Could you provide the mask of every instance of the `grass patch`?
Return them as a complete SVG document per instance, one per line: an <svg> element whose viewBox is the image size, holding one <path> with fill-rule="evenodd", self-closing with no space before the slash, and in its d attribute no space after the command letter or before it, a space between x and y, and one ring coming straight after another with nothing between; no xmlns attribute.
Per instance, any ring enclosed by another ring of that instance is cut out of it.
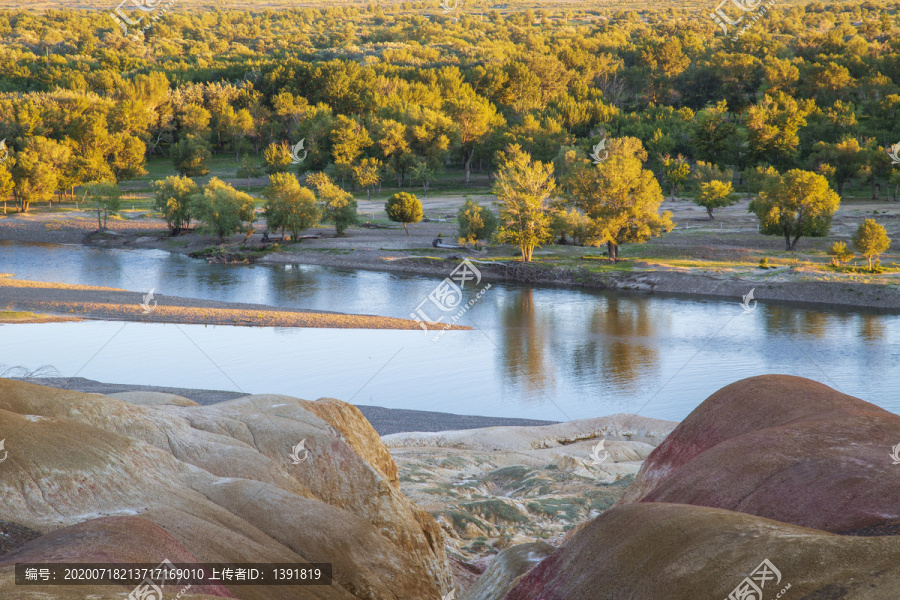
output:
<svg viewBox="0 0 900 600"><path fill-rule="evenodd" d="M504 521L510 523L523 523L529 521L528 517L524 514L516 507L500 500L486 500L461 505L461 507L494 523L500 521Z"/></svg>

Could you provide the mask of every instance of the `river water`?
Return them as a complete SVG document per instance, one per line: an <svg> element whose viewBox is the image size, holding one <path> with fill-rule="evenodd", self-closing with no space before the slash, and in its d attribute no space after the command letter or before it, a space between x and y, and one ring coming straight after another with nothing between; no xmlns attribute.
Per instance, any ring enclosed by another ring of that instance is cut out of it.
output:
<svg viewBox="0 0 900 600"><path fill-rule="evenodd" d="M899 315L859 311L834 312L766 303L764 297L752 311L743 310L739 299L727 301L498 284L470 283L462 292L472 305L458 322L476 329L425 334L421 331L298 329L131 323L95 321L0 326L0 365L34 368L50 364L61 374L110 382L289 394L308 399L329 396L361 404L478 415L564 420L627 412L679 421L712 392L743 377L774 372L805 376L900 414ZM85 248L80 246L0 242L0 270L22 279L123 288L134 291L136 304L152 288L163 304L167 295L408 318L442 280L436 278L297 265L214 265L163 251Z"/></svg>

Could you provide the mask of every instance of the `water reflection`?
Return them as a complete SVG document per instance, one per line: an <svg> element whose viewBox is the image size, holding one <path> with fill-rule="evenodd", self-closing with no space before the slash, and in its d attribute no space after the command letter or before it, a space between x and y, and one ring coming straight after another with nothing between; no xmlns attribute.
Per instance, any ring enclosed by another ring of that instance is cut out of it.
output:
<svg viewBox="0 0 900 600"><path fill-rule="evenodd" d="M211 368L207 354L245 391L285 393L307 398L335 396L365 404L478 414L559 420L639 410L647 416L680 419L715 390L739 378L771 372L807 376L895 411L900 409L899 354L900 316L855 312L829 312L766 304L745 315L737 303L496 284L462 319L476 331L449 331L436 342L418 332L331 330L275 330L129 325L110 347L103 344L121 324L96 323L0 326L0 364L20 364L32 368L51 363L66 376L73 375L95 351L103 350L80 375L112 382L219 388L231 385L217 368ZM162 303L167 295L354 313L406 317L431 291L439 279L394 274L285 265L214 265L161 251L95 249L71 246L0 243L0 270L24 279L124 288L143 293L154 287Z"/></svg>
<svg viewBox="0 0 900 600"><path fill-rule="evenodd" d="M517 289L508 295L500 314L501 325L500 330L501 347L499 368L498 373L514 387L527 391L529 397L538 392L542 393L554 386L553 367L548 363L547 344L548 325L541 316L550 312L545 307L537 308L532 288Z"/></svg>

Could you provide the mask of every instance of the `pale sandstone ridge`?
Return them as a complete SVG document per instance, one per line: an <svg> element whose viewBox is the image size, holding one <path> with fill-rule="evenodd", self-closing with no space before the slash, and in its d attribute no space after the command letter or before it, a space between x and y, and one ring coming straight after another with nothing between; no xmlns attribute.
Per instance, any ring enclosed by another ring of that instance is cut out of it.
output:
<svg viewBox="0 0 900 600"><path fill-rule="evenodd" d="M435 515L444 532L457 583L463 591L471 585L473 573L480 574L491 564L496 553L519 544L546 542L560 544L569 529L609 508L621 495L643 461L678 423L632 415L616 415L544 426L500 427L432 433L399 433L382 437L400 468L400 485L404 494ZM603 439L603 450L594 450Z"/></svg>
<svg viewBox="0 0 900 600"><path fill-rule="evenodd" d="M182 406L199 406L199 403L179 395L158 392L144 391L129 391L109 394L105 394L109 397L122 400L131 404L149 406L167 405Z"/></svg>
<svg viewBox="0 0 900 600"><path fill-rule="evenodd" d="M409 501L390 480L390 456L368 449L380 464L373 467L354 448L347 436L361 448L379 437L363 418L327 399L319 412L334 419L335 425L313 413L314 403L283 396L250 396L210 406L136 405L112 398L0 379L0 425L10 457L0 465L0 496L4 509L3 519L46 534L58 533L51 545L45 535L18 549L38 558L43 547L75 556L101 554L111 548L106 517L138 519L148 526L134 525L131 561L157 563L179 548L200 562L332 562L336 581L331 587L231 587L228 592L243 600L373 600L438 599L451 589L451 577L439 528L432 517ZM15 588L11 564L0 565L0 597L83 599L91 588ZM303 439L309 455L299 465L292 464L290 449ZM156 525L175 541L161 545ZM81 526L86 535L65 535L71 526ZM108 596L111 588L97 588L101 598L126 596Z"/></svg>

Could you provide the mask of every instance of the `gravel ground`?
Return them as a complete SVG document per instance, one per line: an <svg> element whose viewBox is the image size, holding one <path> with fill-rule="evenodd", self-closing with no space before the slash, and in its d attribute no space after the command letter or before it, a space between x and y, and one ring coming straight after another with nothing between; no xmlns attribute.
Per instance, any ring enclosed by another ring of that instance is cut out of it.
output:
<svg viewBox="0 0 900 600"><path fill-rule="evenodd" d="M598 254L595 249L567 246L551 246L535 251L535 258L553 258L537 265L510 262L479 266L486 280L552 285L633 290L668 295L703 296L738 301L753 288L758 301L808 304L827 309L864 308L900 312L900 273L875 275L825 272L804 266L804 261L827 262L826 252L834 241L848 241L859 222L871 216L884 225L892 237L900 240L900 203L845 198L832 223L832 234L824 238L801 238L797 252L785 252L782 238L757 234L757 218L748 212L746 199L731 207L716 210L714 222L708 220L705 210L682 198L664 201L663 209L672 211L677 228L664 237L651 239L647 244L622 247L620 254L630 269L597 273L585 268L557 268L551 263L560 260L573 264L594 266L594 261L580 260L583 254ZM432 247L432 240L442 234L445 242L453 243L456 232L455 213L464 196L421 196L427 221L409 226L409 236L399 224L384 225L383 199L359 200L360 227L351 228L344 237L335 238L333 229L322 227L305 232L319 237L281 245L281 251L264 255L259 262L304 264L446 277L461 257L510 259L515 255L515 249L495 246L483 252ZM0 220L0 239L55 243L84 243L97 224L90 212L10 214ZM171 238L160 220L138 211L109 224L117 235L91 241L95 245L162 249L183 254L222 244L220 239L196 233ZM884 265L900 263L900 254L894 248L881 258ZM783 266L770 270L757 269L755 265L763 257ZM225 242L236 249L246 237L238 234ZM250 248L260 245L262 233L255 233L248 240ZM485 194L474 199L488 206L495 198ZM742 261L746 266L723 266L722 261ZM664 263L682 261L683 268ZM265 224L254 225L261 232Z"/></svg>

